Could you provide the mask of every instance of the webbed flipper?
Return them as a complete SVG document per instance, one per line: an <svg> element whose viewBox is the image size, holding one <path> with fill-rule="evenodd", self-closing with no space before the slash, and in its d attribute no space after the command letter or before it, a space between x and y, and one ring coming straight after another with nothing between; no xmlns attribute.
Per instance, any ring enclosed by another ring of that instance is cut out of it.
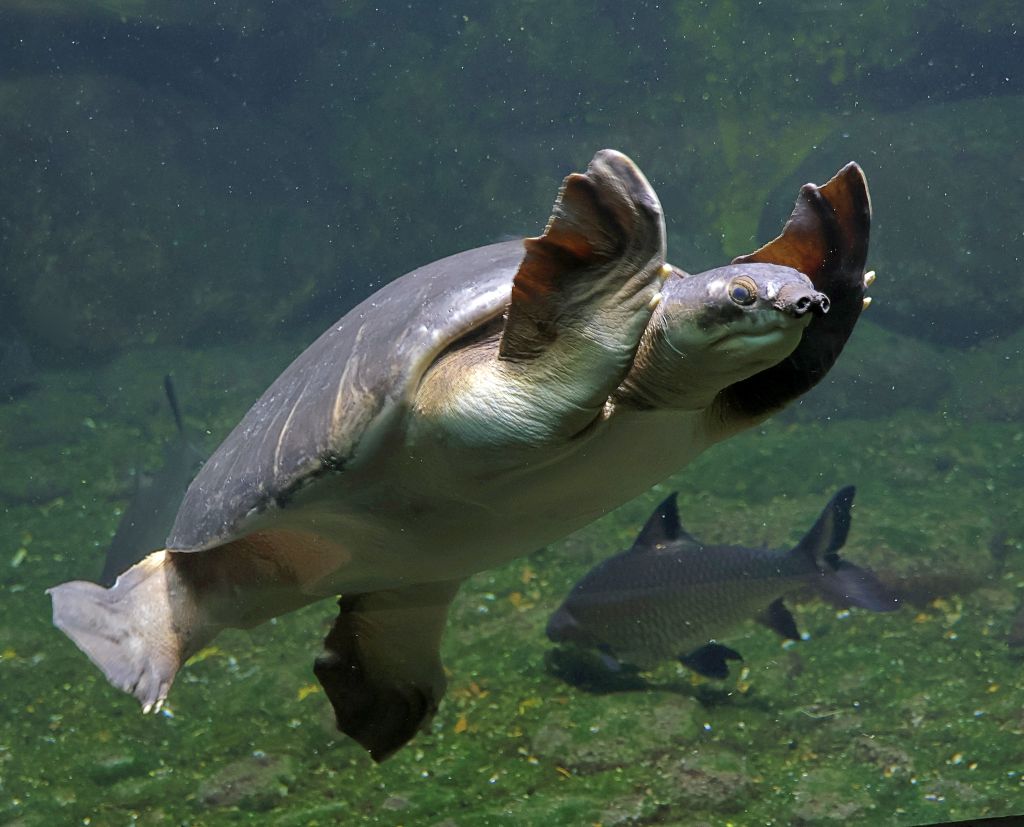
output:
<svg viewBox="0 0 1024 827"><path fill-rule="evenodd" d="M339 614L325 640L325 653L315 660L314 671L334 709L338 728L366 748L375 762L381 762L398 750L432 719L444 694L446 682L440 657L440 645L449 607L462 581L444 581L340 598Z"/></svg>
<svg viewBox="0 0 1024 827"><path fill-rule="evenodd" d="M649 182L628 157L610 149L596 153L585 174L570 174L564 181L543 236L525 240L525 254L513 282L511 301L498 352L502 360L530 364L529 370L560 375L569 408L598 409L628 372L643 332L659 299L659 288L669 271L665 264L665 225L660 203Z"/></svg>
<svg viewBox="0 0 1024 827"><path fill-rule="evenodd" d="M868 281L864 271L867 255L871 216L871 205L865 176L857 164L849 163L822 187L807 183L801 188L794 210L781 235L751 254L737 257L732 263L767 263L788 266L803 272L830 301L829 313L813 319L805 331L800 343L790 356L778 364L724 389L719 398L719 409L726 420L736 417L747 421L769 415L816 385L829 371L849 338L862 310Z"/></svg>
<svg viewBox="0 0 1024 827"><path fill-rule="evenodd" d="M195 586L174 564L174 557L166 549L153 553L121 574L109 589L84 580L67 582L46 590L52 599L54 625L68 636L104 674L112 685L134 696L142 704L144 714L160 709L182 664L214 636L217 628L206 623L198 601Z"/></svg>

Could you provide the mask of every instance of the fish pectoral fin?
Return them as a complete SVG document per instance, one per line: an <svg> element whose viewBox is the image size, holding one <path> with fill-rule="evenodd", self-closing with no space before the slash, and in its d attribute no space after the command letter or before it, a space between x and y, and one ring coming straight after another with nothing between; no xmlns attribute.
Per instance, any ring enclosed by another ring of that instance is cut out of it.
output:
<svg viewBox="0 0 1024 827"><path fill-rule="evenodd" d="M445 691L446 683L440 656L440 645L449 607L461 581L445 581L340 598L338 616L324 642L325 652L315 660L314 671L335 711L337 728L361 744L378 763L388 758L430 722Z"/></svg>
<svg viewBox="0 0 1024 827"><path fill-rule="evenodd" d="M716 642L710 642L688 654L679 656L680 662L697 673L709 678L722 679L728 677L728 666L727 661L732 660L742 661L742 657L737 651Z"/></svg>
<svg viewBox="0 0 1024 827"><path fill-rule="evenodd" d="M677 493L672 493L659 505L648 519L630 550L637 553L662 551L671 545L673 550L683 547L701 550L703 545L682 527L678 511Z"/></svg>
<svg viewBox="0 0 1024 827"><path fill-rule="evenodd" d="M792 640L800 640L800 634L793 615L784 604L783 599L779 598L773 602L756 619L765 626L785 638Z"/></svg>

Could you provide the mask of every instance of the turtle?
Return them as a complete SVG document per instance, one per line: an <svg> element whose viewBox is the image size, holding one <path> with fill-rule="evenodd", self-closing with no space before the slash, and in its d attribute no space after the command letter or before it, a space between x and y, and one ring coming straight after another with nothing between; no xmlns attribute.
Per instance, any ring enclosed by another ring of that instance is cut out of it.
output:
<svg viewBox="0 0 1024 827"><path fill-rule="evenodd" d="M724 266L693 275L666 262L666 224L657 194L636 164L624 154L608 149L597 152L584 172L566 176L541 236L502 242L449 256L391 281L345 314L284 370L207 460L185 494L164 546L121 574L110 589L77 580L52 587L53 622L98 666L113 685L135 696L146 713L160 708L180 667L225 627L248 628L318 600L338 597L338 611L313 668L335 712L337 726L380 762L394 754L430 722L446 689L439 648L450 604L464 578L557 541L667 478L711 445L761 422L818 383L836 360L862 312L871 275L865 273L871 209L864 172L852 162L822 186L805 184L781 236Z"/></svg>

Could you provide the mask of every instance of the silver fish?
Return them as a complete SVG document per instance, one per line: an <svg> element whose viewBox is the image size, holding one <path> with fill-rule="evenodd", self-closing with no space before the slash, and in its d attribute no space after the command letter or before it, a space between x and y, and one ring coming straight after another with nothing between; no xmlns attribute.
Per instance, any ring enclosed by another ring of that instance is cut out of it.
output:
<svg viewBox="0 0 1024 827"><path fill-rule="evenodd" d="M103 568L97 583L107 587L113 585L119 575L153 551L163 546L185 492L205 457L189 438L183 423L171 377L165 375L164 388L176 426L176 435L164 446L163 466L154 474L137 473L134 494L123 514L113 538L107 550Z"/></svg>
<svg viewBox="0 0 1024 827"><path fill-rule="evenodd" d="M829 502L810 531L789 552L729 545L706 545L683 529L673 493L652 514L631 548L604 561L583 576L548 622L547 635L554 642L597 648L613 670L621 661L643 668L676 657L693 670L710 677L723 678L729 673L727 661L742 659L738 652L716 641L743 620L754 617L786 638L800 638L795 621L782 598L810 586L837 605L854 606L878 612L899 608L899 598L868 571L838 557L849 533L854 486L842 488Z"/></svg>

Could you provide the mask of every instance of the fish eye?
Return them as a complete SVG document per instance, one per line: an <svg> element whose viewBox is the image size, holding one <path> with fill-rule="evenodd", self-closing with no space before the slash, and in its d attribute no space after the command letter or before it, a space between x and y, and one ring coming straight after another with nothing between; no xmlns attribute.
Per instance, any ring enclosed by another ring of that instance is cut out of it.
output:
<svg viewBox="0 0 1024 827"><path fill-rule="evenodd" d="M728 290L729 298L735 303L741 306L748 306L753 304L757 298L757 287L753 280L745 276L741 276L734 279L730 284Z"/></svg>

